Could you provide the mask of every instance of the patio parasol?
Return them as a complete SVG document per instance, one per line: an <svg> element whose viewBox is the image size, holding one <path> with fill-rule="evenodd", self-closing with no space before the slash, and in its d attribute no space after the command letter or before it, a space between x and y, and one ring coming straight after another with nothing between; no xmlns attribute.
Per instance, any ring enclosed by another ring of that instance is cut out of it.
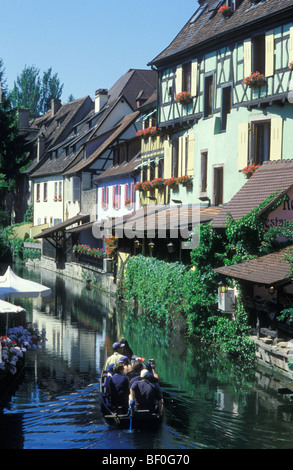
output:
<svg viewBox="0 0 293 470"><path fill-rule="evenodd" d="M51 289L43 285L30 280L25 279L18 276L13 272L9 265L6 272L3 276L0 276L0 299L7 299L8 297L21 298L28 298L42 296L42 297L47 296L51 294Z"/></svg>
<svg viewBox="0 0 293 470"><path fill-rule="evenodd" d="M12 304L1 299L0 300L0 314L5 314L6 312L6 334L7 336L8 324L8 316L10 313L14 313L25 312L25 310L23 307Z"/></svg>

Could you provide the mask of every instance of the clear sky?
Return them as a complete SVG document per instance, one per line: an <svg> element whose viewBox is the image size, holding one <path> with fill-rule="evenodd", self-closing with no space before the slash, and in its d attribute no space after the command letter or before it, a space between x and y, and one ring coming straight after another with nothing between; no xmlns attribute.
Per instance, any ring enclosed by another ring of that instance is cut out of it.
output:
<svg viewBox="0 0 293 470"><path fill-rule="evenodd" d="M97 88L109 88L130 68L148 68L147 64L168 46L198 7L196 0L185 0L181 2L173 0L105 0L1 0L0 57L4 61L5 75L9 89L13 88L14 82L25 66L34 66L40 69L40 75L51 66L53 74L57 73L60 81L64 84L62 102L67 102L70 94L76 99L89 95L93 98Z"/></svg>

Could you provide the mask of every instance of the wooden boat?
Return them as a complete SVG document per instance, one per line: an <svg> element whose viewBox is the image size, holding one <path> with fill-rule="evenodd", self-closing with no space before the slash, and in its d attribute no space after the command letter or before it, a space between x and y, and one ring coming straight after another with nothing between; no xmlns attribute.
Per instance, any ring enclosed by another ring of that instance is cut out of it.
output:
<svg viewBox="0 0 293 470"><path fill-rule="evenodd" d="M152 412L149 410L135 410L130 407L128 408L116 407L111 404L111 399L106 390L104 385L107 375L104 371L101 376L100 388L101 396L101 410L103 414L104 418L108 424L118 425L123 427L134 428L144 428L158 426L162 423L162 414L160 415L158 411Z"/></svg>

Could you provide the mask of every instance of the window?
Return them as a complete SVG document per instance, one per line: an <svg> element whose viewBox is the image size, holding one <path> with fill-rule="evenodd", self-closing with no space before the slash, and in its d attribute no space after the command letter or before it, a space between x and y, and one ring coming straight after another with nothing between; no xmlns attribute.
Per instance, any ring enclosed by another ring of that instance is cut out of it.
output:
<svg viewBox="0 0 293 470"><path fill-rule="evenodd" d="M56 181L54 184L54 200L57 201L58 197L58 184Z"/></svg>
<svg viewBox="0 0 293 470"><path fill-rule="evenodd" d="M129 183L125 184L125 198L124 203L126 207L132 207L132 206L134 199L134 184L132 183Z"/></svg>
<svg viewBox="0 0 293 470"><path fill-rule="evenodd" d="M214 167L214 206L218 206L223 204L223 168L224 167L220 166L218 167Z"/></svg>
<svg viewBox="0 0 293 470"><path fill-rule="evenodd" d="M210 76L205 77L204 88L204 117L206 118L212 116L213 110L213 75L208 75Z"/></svg>
<svg viewBox="0 0 293 470"><path fill-rule="evenodd" d="M201 193L206 193L207 191L207 177L208 159L208 153L209 152L205 151L201 153Z"/></svg>
<svg viewBox="0 0 293 470"><path fill-rule="evenodd" d="M121 185L115 185L112 190L113 192L113 208L118 209L120 208Z"/></svg>
<svg viewBox="0 0 293 470"><path fill-rule="evenodd" d="M160 159L158 163L158 178L164 178L164 159Z"/></svg>
<svg viewBox="0 0 293 470"><path fill-rule="evenodd" d="M37 183L36 188L36 201L39 202L40 200L40 185L41 184Z"/></svg>
<svg viewBox="0 0 293 470"><path fill-rule="evenodd" d="M107 187L103 187L102 190L102 207L105 211L108 207L108 202L109 188Z"/></svg>
<svg viewBox="0 0 293 470"><path fill-rule="evenodd" d="M183 90L181 91L186 91L190 93L191 93L191 62L188 63L183 65L183 81L182 86Z"/></svg>
<svg viewBox="0 0 293 470"><path fill-rule="evenodd" d="M270 140L271 126L269 121L265 122L254 123L251 125L250 142L250 158L251 163L256 163L254 164L261 165L265 161L270 160Z"/></svg>
<svg viewBox="0 0 293 470"><path fill-rule="evenodd" d="M47 201L48 193L48 183L44 183L44 193L43 198L44 196L44 201Z"/></svg>
<svg viewBox="0 0 293 470"><path fill-rule="evenodd" d="M231 86L226 86L228 87L223 87L222 92L222 99L221 120L221 129L222 131L226 130L227 122L227 116L230 112L231 111L232 99L232 90Z"/></svg>
<svg viewBox="0 0 293 470"><path fill-rule="evenodd" d="M150 180L153 180L155 177L155 166L156 166L154 161L150 162Z"/></svg>
<svg viewBox="0 0 293 470"><path fill-rule="evenodd" d="M179 158L179 154L178 153L179 147L178 142L179 144L178 138L175 138L172 143L172 176L174 177L178 177Z"/></svg>
<svg viewBox="0 0 293 470"><path fill-rule="evenodd" d="M265 74L265 56L266 52L265 43L265 35L263 34L258 36L257 36L252 39L252 72L259 71L261 74Z"/></svg>
<svg viewBox="0 0 293 470"><path fill-rule="evenodd" d="M59 187L58 195L58 199L61 200L62 200L62 182L59 182L58 188Z"/></svg>
<svg viewBox="0 0 293 470"><path fill-rule="evenodd" d="M73 177L72 180L72 200L75 201L79 201L80 199L80 181L79 177Z"/></svg>

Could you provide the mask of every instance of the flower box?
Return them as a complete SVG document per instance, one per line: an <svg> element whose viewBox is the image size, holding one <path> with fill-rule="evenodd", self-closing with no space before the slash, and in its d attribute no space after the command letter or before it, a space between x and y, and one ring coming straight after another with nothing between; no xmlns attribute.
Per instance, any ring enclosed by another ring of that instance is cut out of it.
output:
<svg viewBox="0 0 293 470"><path fill-rule="evenodd" d="M163 178L156 178L152 180L151 179L150 183L152 187L153 188L164 189L165 183Z"/></svg>
<svg viewBox="0 0 293 470"><path fill-rule="evenodd" d="M261 87L265 85L266 84L266 80L264 75L257 71L255 72L254 72L244 79L242 83L247 85L247 86L251 88L254 87Z"/></svg>
<svg viewBox="0 0 293 470"><path fill-rule="evenodd" d="M174 177L170 177L172 178L168 178L164 180L166 186L171 188L176 189L178 188L178 179Z"/></svg>
<svg viewBox="0 0 293 470"><path fill-rule="evenodd" d="M131 208L132 207L132 203L130 199L126 199L128 200L125 200L125 207L127 208Z"/></svg>
<svg viewBox="0 0 293 470"><path fill-rule="evenodd" d="M229 17L233 14L232 13L231 7L224 5L223 5L217 10L218 12L223 14L223 16L228 17Z"/></svg>
<svg viewBox="0 0 293 470"><path fill-rule="evenodd" d="M292 70L293 70L293 61L291 61L288 66L289 69Z"/></svg>
<svg viewBox="0 0 293 470"><path fill-rule="evenodd" d="M257 165L253 163L254 164L249 165L244 168L243 167L242 173L248 178L250 178L255 172L259 167L261 165Z"/></svg>
<svg viewBox="0 0 293 470"><path fill-rule="evenodd" d="M151 126L153 127L150 127L137 131L136 136L143 137L143 138L147 138L151 136L155 136L157 133L157 127L155 126Z"/></svg>
<svg viewBox="0 0 293 470"><path fill-rule="evenodd" d="M181 92L175 95L175 102L182 104L188 104L192 102L192 98L191 93L184 91L185 92Z"/></svg>
<svg viewBox="0 0 293 470"><path fill-rule="evenodd" d="M193 182L192 180L193 180L192 176L184 175L185 176L178 177L177 180L178 183L183 185L186 186L192 186Z"/></svg>

